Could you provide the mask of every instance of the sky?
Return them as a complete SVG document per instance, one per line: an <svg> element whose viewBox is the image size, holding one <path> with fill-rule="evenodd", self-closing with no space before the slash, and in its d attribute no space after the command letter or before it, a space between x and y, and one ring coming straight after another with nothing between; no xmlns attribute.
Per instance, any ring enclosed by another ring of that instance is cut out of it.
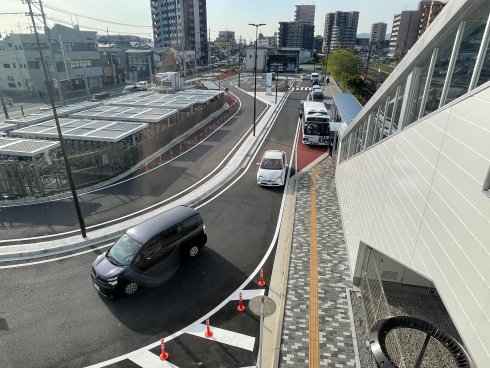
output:
<svg viewBox="0 0 490 368"><path fill-rule="evenodd" d="M252 23L266 23L259 30L266 36L278 31L278 22L294 20L295 5L304 4L316 4L315 27L315 34L323 35L324 18L326 13L338 11L360 11L358 33L369 33L371 24L377 22L384 22L388 24L387 33L391 32L393 16L403 10L413 10L417 8L418 0L330 0L305 1L285 0L207 0L207 9L208 27L211 31L211 40L216 39L219 30L229 30L234 31L237 39L241 36L248 42L255 37L255 28L247 24ZM49 27L60 21L69 22L64 25L79 24L82 30L98 30L99 35L108 27L111 34L135 34L144 37L152 38L150 0L43 0L46 16L57 20L47 19ZM28 7L19 0L0 0L0 33L5 37L5 32L24 33L30 33L28 18L23 13L28 11ZM92 20L75 16L76 14L98 19ZM52 9L52 7L68 12L72 12L72 15ZM3 14L19 12L23 14ZM121 24L107 23L105 20Z"/></svg>

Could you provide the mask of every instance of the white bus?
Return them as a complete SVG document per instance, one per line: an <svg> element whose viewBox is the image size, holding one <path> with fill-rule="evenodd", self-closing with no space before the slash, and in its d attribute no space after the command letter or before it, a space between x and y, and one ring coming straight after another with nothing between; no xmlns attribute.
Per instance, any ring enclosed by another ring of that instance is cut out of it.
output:
<svg viewBox="0 0 490 368"><path fill-rule="evenodd" d="M331 118L323 102L314 102L306 101L304 104L304 112L302 117L303 139L303 144L312 145L328 145L330 141L329 139L330 135L330 126Z"/></svg>

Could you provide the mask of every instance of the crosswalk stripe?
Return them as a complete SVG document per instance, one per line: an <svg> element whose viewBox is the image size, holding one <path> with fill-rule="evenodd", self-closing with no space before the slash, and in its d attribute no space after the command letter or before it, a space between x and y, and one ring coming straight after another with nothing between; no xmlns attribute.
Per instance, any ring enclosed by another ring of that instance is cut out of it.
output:
<svg viewBox="0 0 490 368"><path fill-rule="evenodd" d="M143 368L180 368L172 364L167 361L161 361L158 355L156 355L149 351L140 351L136 353L128 358L130 360L138 365Z"/></svg>
<svg viewBox="0 0 490 368"><path fill-rule="evenodd" d="M252 290L242 290L242 299L245 300L249 300L256 296L263 295L264 295L265 290L263 289L256 289ZM239 295L238 294L235 296L230 300L237 300L239 299Z"/></svg>
<svg viewBox="0 0 490 368"><path fill-rule="evenodd" d="M247 350L253 351L255 342L255 338L250 336L226 330L215 327L211 327L211 331L213 332L213 336L210 338L206 338L204 334L206 330L206 325L202 324L194 324L185 329L185 333L186 333L206 339L233 346Z"/></svg>

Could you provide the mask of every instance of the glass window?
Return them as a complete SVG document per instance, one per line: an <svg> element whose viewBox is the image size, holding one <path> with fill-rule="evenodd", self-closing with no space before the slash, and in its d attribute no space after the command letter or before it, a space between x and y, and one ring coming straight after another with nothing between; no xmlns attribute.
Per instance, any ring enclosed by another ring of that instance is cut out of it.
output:
<svg viewBox="0 0 490 368"><path fill-rule="evenodd" d="M126 234L124 234L109 250L106 254L107 259L111 262L117 265L121 265L126 266L132 261L134 257L141 247L141 243L135 240Z"/></svg>
<svg viewBox="0 0 490 368"><path fill-rule="evenodd" d="M281 170L283 167L282 160L280 159L268 159L266 158L262 160L262 162L260 166L262 169L271 170Z"/></svg>
<svg viewBox="0 0 490 368"><path fill-rule="evenodd" d="M10 64L3 64L3 67L6 68L10 68Z"/></svg>
<svg viewBox="0 0 490 368"><path fill-rule="evenodd" d="M163 247L167 246L171 244L182 237L182 226L180 225L166 233L162 236Z"/></svg>
<svg viewBox="0 0 490 368"><path fill-rule="evenodd" d="M465 29L461 41L452 76L451 81L446 100L446 104L459 97L467 93L473 72L485 28L490 6L488 4L479 6L471 16L466 19Z"/></svg>
<svg viewBox="0 0 490 368"><path fill-rule="evenodd" d="M409 125L418 120L419 112L420 110L426 83L432 54L431 54L423 60L419 65L418 71L415 75L415 79L412 80L412 87L413 89L412 98L409 102L408 110L407 119L404 123L404 127L403 128Z"/></svg>
<svg viewBox="0 0 490 368"><path fill-rule="evenodd" d="M400 119L401 111L404 100L404 96L406 85L406 79L400 84L399 95L396 104L396 108L391 131L391 135L397 131Z"/></svg>
<svg viewBox="0 0 490 368"><path fill-rule="evenodd" d="M183 224L184 231L184 235L186 235L192 232L198 228L198 222L196 216L185 221Z"/></svg>

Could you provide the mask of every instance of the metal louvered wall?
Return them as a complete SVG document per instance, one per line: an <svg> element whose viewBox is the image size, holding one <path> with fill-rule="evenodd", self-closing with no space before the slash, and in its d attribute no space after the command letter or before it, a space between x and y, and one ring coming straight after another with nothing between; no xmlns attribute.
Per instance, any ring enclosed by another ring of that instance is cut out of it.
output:
<svg viewBox="0 0 490 368"><path fill-rule="evenodd" d="M386 317L391 316L388 303L384 292L382 283L375 254L372 249L368 247L366 253L362 269L362 275L360 284L361 294L363 304L366 318L366 322L367 334L369 335L372 326L374 326L379 319ZM396 330L387 335L386 344L391 356L400 368L407 368Z"/></svg>

